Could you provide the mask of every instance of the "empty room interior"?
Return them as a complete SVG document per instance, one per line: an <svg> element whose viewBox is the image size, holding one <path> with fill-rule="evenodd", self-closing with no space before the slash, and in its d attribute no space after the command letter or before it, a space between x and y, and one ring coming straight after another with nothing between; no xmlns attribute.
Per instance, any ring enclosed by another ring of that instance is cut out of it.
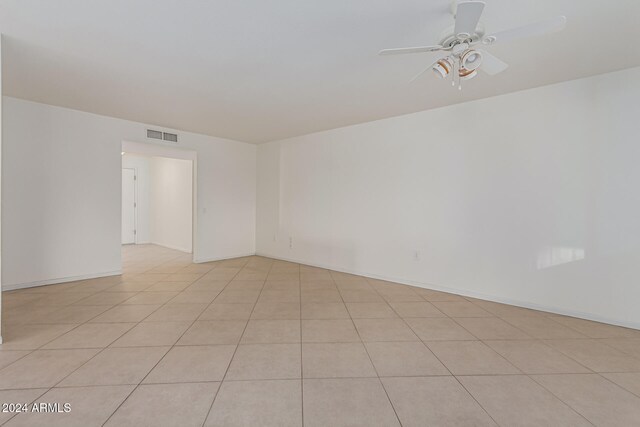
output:
<svg viewBox="0 0 640 427"><path fill-rule="evenodd" d="M0 426L366 426L640 426L640 49L637 44L640 2L632 0L489 0L213 1L0 0L0 75L1 221Z"/></svg>

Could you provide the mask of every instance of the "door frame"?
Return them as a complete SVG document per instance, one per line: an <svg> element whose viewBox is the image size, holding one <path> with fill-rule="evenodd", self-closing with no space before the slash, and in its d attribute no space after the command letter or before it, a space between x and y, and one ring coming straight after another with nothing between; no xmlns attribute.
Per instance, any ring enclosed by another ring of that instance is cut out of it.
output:
<svg viewBox="0 0 640 427"><path fill-rule="evenodd" d="M134 179L133 183L134 187L134 238L133 243L126 243L129 244L134 244L134 245L138 244L137 227L138 229L138 218L137 213L138 195L137 168L133 167L121 167L122 170L126 169L133 170L134 175ZM122 207L122 193L121 195L121 209ZM121 226L122 229L122 223Z"/></svg>
<svg viewBox="0 0 640 427"><path fill-rule="evenodd" d="M188 160L192 162L192 241L191 258L194 263L200 262L198 256L198 240L197 236L198 224L198 187L197 172L198 158L196 151L188 148L176 146L173 144L161 142L140 142L130 139L123 139L121 142L121 151L130 154L151 157L163 157L182 160Z"/></svg>

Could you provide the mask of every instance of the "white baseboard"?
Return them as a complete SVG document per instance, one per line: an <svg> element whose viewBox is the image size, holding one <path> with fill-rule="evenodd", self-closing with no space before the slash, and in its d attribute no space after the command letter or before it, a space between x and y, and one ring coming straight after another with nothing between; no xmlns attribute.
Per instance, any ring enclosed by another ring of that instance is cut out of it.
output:
<svg viewBox="0 0 640 427"><path fill-rule="evenodd" d="M192 253L192 249L186 249L184 248L171 245L163 244L155 242L150 242L147 244L152 244L158 246L164 247L166 248L175 250L187 253ZM142 243L137 243L140 244Z"/></svg>
<svg viewBox="0 0 640 427"><path fill-rule="evenodd" d="M588 313L550 306L546 306L513 299L454 288L438 285L391 277L372 274L360 271L338 268L338 267L314 263L310 263L292 258L279 257L256 251L255 255L259 256L302 264L331 270L346 273L413 286L450 293L473 298L516 306L546 312L573 317L635 329L640 329L640 323L624 321L600 316Z"/></svg>
<svg viewBox="0 0 640 427"><path fill-rule="evenodd" d="M96 278L120 275L122 274L122 270L108 272L92 274L75 276L71 276L62 278L48 279L37 281L32 282L15 284L7 285L2 284L2 291L7 291L28 288L46 285L49 285L62 283Z"/></svg>
<svg viewBox="0 0 640 427"><path fill-rule="evenodd" d="M221 261L230 259L239 258L256 255L255 251L250 253L246 253L242 254L225 256L221 257L211 257L194 259L193 263L203 263L217 261Z"/></svg>

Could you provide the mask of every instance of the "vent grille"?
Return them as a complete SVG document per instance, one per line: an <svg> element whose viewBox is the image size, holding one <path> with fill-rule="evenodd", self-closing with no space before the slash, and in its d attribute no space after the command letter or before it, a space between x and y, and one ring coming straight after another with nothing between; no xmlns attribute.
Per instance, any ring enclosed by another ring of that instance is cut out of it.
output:
<svg viewBox="0 0 640 427"><path fill-rule="evenodd" d="M164 132L163 135L163 139L166 141L177 143L178 142L178 138L177 134L168 133Z"/></svg>
<svg viewBox="0 0 640 427"><path fill-rule="evenodd" d="M157 139L162 140L163 138L163 132L149 129L147 129L147 138Z"/></svg>
<svg viewBox="0 0 640 427"><path fill-rule="evenodd" d="M173 133L164 132L156 130L151 129L147 129L147 138L162 140L169 142L176 143L178 142L178 135Z"/></svg>

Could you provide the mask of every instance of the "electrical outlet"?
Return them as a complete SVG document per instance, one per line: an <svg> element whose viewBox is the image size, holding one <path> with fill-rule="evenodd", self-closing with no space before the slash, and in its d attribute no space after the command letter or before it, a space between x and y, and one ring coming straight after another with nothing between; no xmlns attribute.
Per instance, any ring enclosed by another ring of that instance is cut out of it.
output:
<svg viewBox="0 0 640 427"><path fill-rule="evenodd" d="M419 250L415 250L414 253L414 261L420 261L420 252Z"/></svg>
<svg viewBox="0 0 640 427"><path fill-rule="evenodd" d="M292 249L293 247L293 239L291 236L289 239L289 248Z"/></svg>

